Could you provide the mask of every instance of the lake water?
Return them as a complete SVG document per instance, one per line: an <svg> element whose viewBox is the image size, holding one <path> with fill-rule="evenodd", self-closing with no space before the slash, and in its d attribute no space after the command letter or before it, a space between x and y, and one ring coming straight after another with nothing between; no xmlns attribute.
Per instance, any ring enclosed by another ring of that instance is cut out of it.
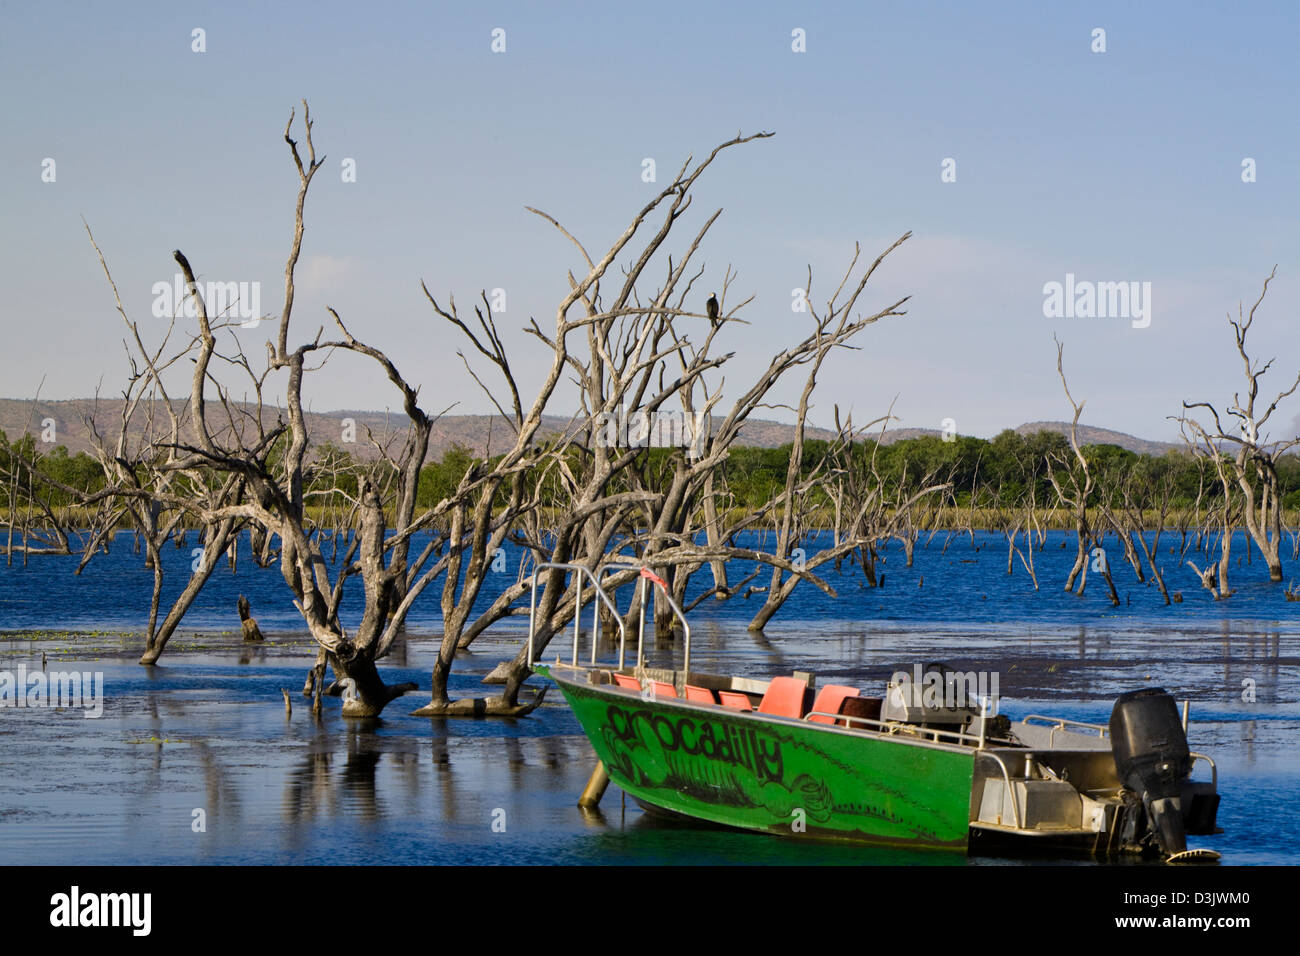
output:
<svg viewBox="0 0 1300 956"><path fill-rule="evenodd" d="M242 557L237 574L219 570L156 668L137 666L151 579L124 537L74 578L76 559L41 556L0 572L0 670L37 669L44 651L51 669L103 672L104 716L85 720L78 711L0 708L0 863L899 863L937 865L1005 865L1017 860L795 843L756 835L666 825L649 820L612 786L598 814L583 814L575 804L595 757L558 692L528 719L432 720L409 716L426 698L440 621L433 592L417 606L408 637L382 665L388 681L415 680L424 689L390 705L381 721L344 721L333 698L318 721L298 692L315 654L276 569L258 569ZM884 550L884 588L865 588L860 569L822 570L841 596L833 600L804 584L763 636L744 630L761 597L704 602L692 615L693 667L762 677L798 669L877 692L895 669L938 658L960 668L998 672L1004 712L1014 717L1037 711L1105 723L1115 695L1154 683L1192 701L1191 745L1219 763L1222 835L1190 841L1222 852L1226 865L1300 862L1300 826L1291 810L1300 789L1300 628L1300 603L1286 602L1258 559L1233 570L1234 596L1217 604L1165 550L1167 581L1185 600L1165 608L1154 588L1138 584L1112 544L1111 565L1123 604L1113 608L1094 574L1083 599L1061 591L1073 554L1072 536L1054 532L1036 558L1041 590L1035 592L1020 565L1007 577L1004 536L938 534L907 569L898 546ZM527 627L517 619L501 626L457 661L452 696L482 695L481 675L517 650ZM234 603L245 593L270 640L253 648L239 642ZM167 548L168 571L177 590L188 570L189 553ZM665 643L648 651L653 662L680 659L680 647ZM291 691L294 712L286 718L280 688ZM490 576L493 595L514 576Z"/></svg>

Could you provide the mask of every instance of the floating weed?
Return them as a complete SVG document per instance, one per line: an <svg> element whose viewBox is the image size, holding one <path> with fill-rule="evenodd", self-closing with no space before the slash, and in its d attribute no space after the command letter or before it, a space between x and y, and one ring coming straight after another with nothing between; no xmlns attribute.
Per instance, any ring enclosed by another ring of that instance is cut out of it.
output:
<svg viewBox="0 0 1300 956"><path fill-rule="evenodd" d="M11 641L66 641L83 640L87 638L116 638L122 640L134 640L138 638L137 633L126 631L98 630L50 630L32 629L30 630L0 630L0 640Z"/></svg>

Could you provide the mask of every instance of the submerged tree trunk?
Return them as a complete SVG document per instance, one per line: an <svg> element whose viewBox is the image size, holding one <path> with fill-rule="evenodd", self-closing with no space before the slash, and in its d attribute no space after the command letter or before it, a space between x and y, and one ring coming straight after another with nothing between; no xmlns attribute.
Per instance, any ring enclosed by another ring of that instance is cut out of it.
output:
<svg viewBox="0 0 1300 956"><path fill-rule="evenodd" d="M242 593L237 600L237 608L241 621L241 628L244 642L260 642L264 639L256 621L251 615L251 609L248 599Z"/></svg>
<svg viewBox="0 0 1300 956"><path fill-rule="evenodd" d="M1280 556L1280 545L1282 536L1281 519L1281 507L1277 476L1271 461L1263 460L1255 461L1255 471L1261 482L1258 502L1253 484L1248 473L1248 448L1244 445L1235 461L1238 481L1243 493L1243 519L1249 536L1258 548L1268 567L1271 582L1277 583L1284 580ZM1251 551L1247 548L1248 560Z"/></svg>
<svg viewBox="0 0 1300 956"><path fill-rule="evenodd" d="M1074 591L1075 582L1081 572L1085 572L1088 556L1086 544L1086 525L1081 523L1077 525L1077 549L1076 558L1063 589L1068 592ZM1086 576L1086 572L1084 578L1080 583L1079 593L1082 593Z"/></svg>
<svg viewBox="0 0 1300 956"><path fill-rule="evenodd" d="M214 527L210 527L198 570L194 571L181 594L176 600L156 633L148 637L145 650L138 662L143 665L155 665L170 638L216 568L236 524L236 519L228 518L221 521Z"/></svg>
<svg viewBox="0 0 1300 956"><path fill-rule="evenodd" d="M330 695L342 692L343 700L342 715L346 717L371 718L379 716L388 703L408 692L419 689L417 684L411 682L389 685L384 682L373 661L364 655L359 655L351 660L345 661L330 653L329 662L336 675L335 683L325 691Z"/></svg>

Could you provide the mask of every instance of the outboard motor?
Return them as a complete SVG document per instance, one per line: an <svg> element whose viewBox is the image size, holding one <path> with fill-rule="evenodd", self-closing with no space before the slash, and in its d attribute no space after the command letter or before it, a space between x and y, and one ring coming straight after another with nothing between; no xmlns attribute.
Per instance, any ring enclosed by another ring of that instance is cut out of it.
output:
<svg viewBox="0 0 1300 956"><path fill-rule="evenodd" d="M1125 786L1140 795L1147 814L1150 829L1161 849L1167 856L1182 852L1187 848L1181 801L1181 786L1191 773L1192 759L1175 700L1162 688L1148 688L1120 695L1113 709L1109 725L1114 758L1119 778Z"/></svg>

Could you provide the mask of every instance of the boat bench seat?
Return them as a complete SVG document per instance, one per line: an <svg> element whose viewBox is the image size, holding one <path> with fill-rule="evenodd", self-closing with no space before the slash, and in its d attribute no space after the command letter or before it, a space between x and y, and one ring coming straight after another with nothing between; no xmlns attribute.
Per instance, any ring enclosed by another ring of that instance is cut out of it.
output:
<svg viewBox="0 0 1300 956"><path fill-rule="evenodd" d="M612 674L616 684L620 687L640 692L643 690L642 684L635 676L617 673ZM650 680L655 697L676 698L677 694L673 684L664 681Z"/></svg>
<svg viewBox="0 0 1300 956"><path fill-rule="evenodd" d="M717 703L712 690L688 684L685 684L685 696L688 701L711 704Z"/></svg>
<svg viewBox="0 0 1300 956"><path fill-rule="evenodd" d="M749 698L746 694L732 691L718 690L719 701L722 706L744 711L752 711L753 708Z"/></svg>
<svg viewBox="0 0 1300 956"><path fill-rule="evenodd" d="M811 690L805 681L792 677L777 676L773 678L758 708L759 713L802 719L808 708Z"/></svg>
<svg viewBox="0 0 1300 956"><path fill-rule="evenodd" d="M810 710L822 713L808 717L808 721L825 724L845 723L820 714L837 714L841 712L841 708L846 698L855 698L859 696L859 692L857 688L841 685L827 684L819 692Z"/></svg>

